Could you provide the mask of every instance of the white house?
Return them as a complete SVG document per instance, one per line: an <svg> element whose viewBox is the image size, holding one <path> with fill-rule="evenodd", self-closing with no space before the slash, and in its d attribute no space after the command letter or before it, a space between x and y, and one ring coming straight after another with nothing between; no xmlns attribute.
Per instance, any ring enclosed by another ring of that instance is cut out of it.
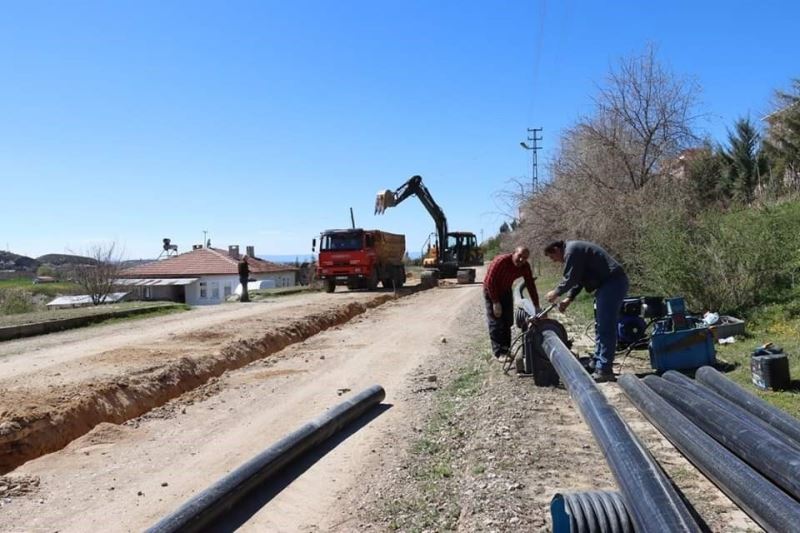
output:
<svg viewBox="0 0 800 533"><path fill-rule="evenodd" d="M119 285L134 287L139 298L147 300L168 300L184 302L190 305L217 304L223 302L233 294L239 282L238 271L238 263L240 259L239 246L229 246L228 251L196 245L192 251L127 269L120 274ZM272 280L275 287L287 287L296 285L297 268L281 265L255 258L253 247L247 246L247 259L251 280Z"/></svg>

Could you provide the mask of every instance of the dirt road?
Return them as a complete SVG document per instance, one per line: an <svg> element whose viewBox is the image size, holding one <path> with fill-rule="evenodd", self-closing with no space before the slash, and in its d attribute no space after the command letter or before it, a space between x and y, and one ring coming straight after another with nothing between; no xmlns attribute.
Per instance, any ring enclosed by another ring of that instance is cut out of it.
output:
<svg viewBox="0 0 800 533"><path fill-rule="evenodd" d="M38 480L38 490L28 497L13 499L3 510L3 530L50 531L82 531L93 530L136 531L145 528L185 500L274 441L341 400L344 395L376 383L385 386L389 408L369 425L369 430L356 433L272 501L248 525L254 531L291 531L315 524L335 506L338 489L355 483L351 476L403 448L387 445L377 437L415 417L410 404L399 399L414 386L414 372L421 362L438 358L442 339L459 330L458 315L445 310L462 308L475 300L478 285L422 292L382 305L352 320L346 327L336 327L221 378L141 418L123 425L103 424L60 451L29 462L14 471L14 476L29 475ZM432 385L424 377L419 386ZM443 293L447 296L447 305L442 305Z"/></svg>
<svg viewBox="0 0 800 533"><path fill-rule="evenodd" d="M265 495L261 506L241 516L241 531L385 531L390 530L549 531L548 502L557 491L615 487L602 455L564 389L534 388L530 381L503 374L500 366L489 357L479 285L441 288L410 295L354 314L353 318L221 376L123 424L103 423L57 452L31 460L0 480L0 531L141 531L274 441L353 393L378 382L388 391L383 410L294 477L275 495ZM707 520L711 531L756 531L757 527L668 444L623 398L615 383L600 386L639 434L686 497ZM223 342L215 336L216 347L206 346L208 353L224 351ZM318 317L321 300L309 304Z"/></svg>

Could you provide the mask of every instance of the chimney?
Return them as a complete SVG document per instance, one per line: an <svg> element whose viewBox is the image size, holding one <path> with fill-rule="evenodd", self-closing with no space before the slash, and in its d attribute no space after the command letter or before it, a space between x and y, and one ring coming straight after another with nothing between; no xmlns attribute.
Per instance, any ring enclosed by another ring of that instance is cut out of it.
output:
<svg viewBox="0 0 800 533"><path fill-rule="evenodd" d="M255 258L254 246L250 245L252 246L246 246L246 252L249 257L254 258Z"/></svg>
<svg viewBox="0 0 800 533"><path fill-rule="evenodd" d="M192 247L193 252L195 250L202 249L203 247L203 245L201 244L193 244Z"/></svg>
<svg viewBox="0 0 800 533"><path fill-rule="evenodd" d="M228 250L228 255L232 258L237 260L240 259L239 250L239 246L237 245L229 245Z"/></svg>

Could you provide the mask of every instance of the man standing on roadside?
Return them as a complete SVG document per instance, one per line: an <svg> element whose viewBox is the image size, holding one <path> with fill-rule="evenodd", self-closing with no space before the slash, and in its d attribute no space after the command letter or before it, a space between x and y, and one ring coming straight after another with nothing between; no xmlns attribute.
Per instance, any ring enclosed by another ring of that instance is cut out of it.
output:
<svg viewBox="0 0 800 533"><path fill-rule="evenodd" d="M546 256L555 262L564 264L563 279L556 288L548 292L545 297L548 302L553 303L563 294L568 294L558 305L558 309L562 312L568 307L580 291L584 288L589 292L596 290L595 334L596 344L593 360L594 366L592 376L596 383L615 380L612 368L617 342L617 323L621 306L629 288L629 281L621 265L601 247L593 242L577 241L556 241L549 244L544 250Z"/></svg>
<svg viewBox="0 0 800 533"><path fill-rule="evenodd" d="M485 304L490 338L494 357L501 361L505 361L509 353L511 341L511 328L514 318L512 287L513 282L520 277L523 277L525 285L536 308L539 309L539 300L535 282L528 259L530 255L528 248L520 246L512 253L499 255L492 260L487 269L483 283Z"/></svg>
<svg viewBox="0 0 800 533"><path fill-rule="evenodd" d="M248 256L244 254L238 264L238 271L240 283L242 287L242 291L240 299L240 302L249 302L248 284L249 278L249 265L247 261Z"/></svg>

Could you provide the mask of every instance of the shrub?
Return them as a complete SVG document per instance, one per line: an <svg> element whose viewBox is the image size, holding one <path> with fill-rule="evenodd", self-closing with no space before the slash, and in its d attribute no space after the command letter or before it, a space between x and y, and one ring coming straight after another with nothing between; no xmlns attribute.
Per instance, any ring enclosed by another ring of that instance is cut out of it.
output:
<svg viewBox="0 0 800 533"><path fill-rule="evenodd" d="M5 315L25 313L34 311L35 307L32 301L32 293L21 289L13 288L0 292L0 313Z"/></svg>
<svg viewBox="0 0 800 533"><path fill-rule="evenodd" d="M694 219L685 212L662 209L653 212L652 217L643 222L639 249L636 259L636 270L642 289L669 296L684 296L693 308L711 309L726 312L743 311L765 301L779 300L794 283L800 260L800 204L793 203L770 207L743 209L726 214L706 213Z"/></svg>
<svg viewBox="0 0 800 533"><path fill-rule="evenodd" d="M57 277L57 271L52 265L46 264L40 266L37 270L37 276L53 277Z"/></svg>

